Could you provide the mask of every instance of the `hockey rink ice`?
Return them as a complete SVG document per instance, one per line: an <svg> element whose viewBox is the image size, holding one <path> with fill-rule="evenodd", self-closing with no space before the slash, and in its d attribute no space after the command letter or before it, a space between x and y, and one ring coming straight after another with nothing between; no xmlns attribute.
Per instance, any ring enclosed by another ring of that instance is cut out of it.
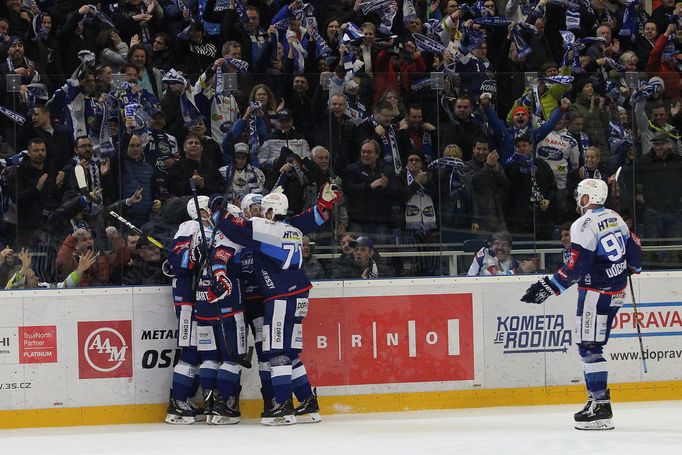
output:
<svg viewBox="0 0 682 455"><path fill-rule="evenodd" d="M372 454L572 454L577 455L682 454L682 401L614 403L614 431L576 431L572 425L572 415L581 406L572 405L447 410L323 416L323 423L285 427L263 427L255 420L246 420L235 426L211 427L202 422L189 426L173 426L161 423L151 424L7 430L0 430L0 455L59 454L190 454L214 453L235 454L344 454L349 455Z"/></svg>

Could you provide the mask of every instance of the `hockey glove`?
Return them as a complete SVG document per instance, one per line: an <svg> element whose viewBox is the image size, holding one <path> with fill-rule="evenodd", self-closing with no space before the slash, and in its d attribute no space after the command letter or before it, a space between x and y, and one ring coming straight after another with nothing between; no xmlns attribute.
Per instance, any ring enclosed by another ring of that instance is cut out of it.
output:
<svg viewBox="0 0 682 455"><path fill-rule="evenodd" d="M542 303L553 294L558 296L560 293L559 289L555 284L551 282L549 277L545 276L540 279L540 280L529 287L524 295L521 299L521 301L529 303L541 304Z"/></svg>
<svg viewBox="0 0 682 455"><path fill-rule="evenodd" d="M204 258L204 254L202 249L200 246L196 246L191 248L189 253L190 265L190 269L194 269L195 267L200 266Z"/></svg>
<svg viewBox="0 0 682 455"><path fill-rule="evenodd" d="M214 272L209 288L208 297L209 303L213 303L230 295L232 291L232 284L227 276L224 271L220 270Z"/></svg>
<svg viewBox="0 0 682 455"><path fill-rule="evenodd" d="M338 201L340 196L340 194L335 185L330 184L326 183L323 188L317 201L317 207L320 213L327 219L328 217L328 211L331 210Z"/></svg>

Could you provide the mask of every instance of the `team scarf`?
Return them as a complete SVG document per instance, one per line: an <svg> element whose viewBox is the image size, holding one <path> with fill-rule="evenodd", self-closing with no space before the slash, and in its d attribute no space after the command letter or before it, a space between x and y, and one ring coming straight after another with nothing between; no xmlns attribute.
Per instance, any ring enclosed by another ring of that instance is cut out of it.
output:
<svg viewBox="0 0 682 455"><path fill-rule="evenodd" d="M447 48L437 41L419 33L413 33L413 40L418 49L423 52L429 53L433 53L439 55L443 55L447 50Z"/></svg>
<svg viewBox="0 0 682 455"><path fill-rule="evenodd" d="M360 70L364 65L364 61L356 57L356 51L355 47L362 42L364 35L359 27L355 24L351 22L348 22L343 33L339 38L340 45L346 45L347 49L343 57L343 65L346 72L344 81L347 82L353 79L356 72Z"/></svg>
<svg viewBox="0 0 682 455"><path fill-rule="evenodd" d="M194 125L198 122L203 119L202 115L196 104L195 98L195 91L184 77L174 69L170 69L163 77L161 81L169 85L178 84L182 84L184 88L183 92L180 96L181 112L185 126L189 127Z"/></svg>
<svg viewBox="0 0 682 455"><path fill-rule="evenodd" d="M77 82L82 71L90 67L94 66L96 57L94 53L88 50L80 50L78 53L78 57L81 62L75 69L69 79L75 82Z"/></svg>
<svg viewBox="0 0 682 455"><path fill-rule="evenodd" d="M384 128L384 134L381 135L381 142L383 159L384 163L393 167L396 175L399 174L402 169L401 160L398 145L397 136L393 124L389 123L388 127ZM375 129L380 126L373 115L368 120Z"/></svg>
<svg viewBox="0 0 682 455"><path fill-rule="evenodd" d="M583 168L585 179L596 179L600 180L602 179L602 175L599 169L597 168L593 170L591 170L585 165Z"/></svg>
<svg viewBox="0 0 682 455"><path fill-rule="evenodd" d="M403 15L403 22L405 25L410 21L417 19L418 17L414 4L414 0L404 0L402 9Z"/></svg>
<svg viewBox="0 0 682 455"><path fill-rule="evenodd" d="M8 66L8 72L11 73L15 71L16 67L16 66L10 57L7 57L6 62ZM27 57L23 57L23 61L22 62L27 69L32 61L27 58Z"/></svg>
<svg viewBox="0 0 682 455"><path fill-rule="evenodd" d="M290 46L293 50L294 55L293 59L294 71L295 74L301 74L305 72L305 60L307 56L307 51L303 47L301 43L298 39L292 41L288 41L291 36L297 37L297 33L289 29L286 34L286 39Z"/></svg>
<svg viewBox="0 0 682 455"><path fill-rule="evenodd" d="M542 77L538 78L538 81L549 85L553 84L557 84L566 85L573 83L574 77L570 76L556 75L558 76L552 76Z"/></svg>
<svg viewBox="0 0 682 455"><path fill-rule="evenodd" d="M512 29L512 34L517 50L519 58L522 59L529 55L532 51L532 49L528 43L528 39L538 35L539 33L535 27L527 23L519 22Z"/></svg>
<svg viewBox="0 0 682 455"><path fill-rule="evenodd" d="M116 154L115 148L112 137L111 124L110 120L117 117L117 104L115 99L108 94L104 104L102 118L102 123L100 130L98 149L98 154L100 157L109 158L114 157Z"/></svg>
<svg viewBox="0 0 682 455"><path fill-rule="evenodd" d="M574 48L576 40L575 36L572 32L568 31L560 31L563 40L562 45L564 52L561 63L562 67L572 66L573 69L577 69L575 67L576 59L574 54L572 61L573 62L569 62L569 54L574 51ZM577 62L579 68L579 58ZM575 72L580 72L578 71L572 71Z"/></svg>
<svg viewBox="0 0 682 455"><path fill-rule="evenodd" d="M504 166L507 167L515 163L519 163L519 171L524 174L530 173L532 174L535 170L535 164L534 166L532 155L528 156L524 156L519 154L518 152L514 151L514 153L505 161Z"/></svg>
<svg viewBox="0 0 682 455"><path fill-rule="evenodd" d="M48 89L46 84L38 83L27 84L27 107L30 112L35 106L37 100L41 100L45 102L49 101L49 96Z"/></svg>
<svg viewBox="0 0 682 455"><path fill-rule="evenodd" d="M462 38L459 43L459 51L464 55L468 54L475 49L479 47L483 44L485 40L485 36L483 32L474 28L464 27L463 30Z"/></svg>
<svg viewBox="0 0 682 455"><path fill-rule="evenodd" d="M639 4L639 0L626 0L622 26L618 34L622 38L629 39L631 43L635 43L637 38L638 18L637 5Z"/></svg>
<svg viewBox="0 0 682 455"><path fill-rule="evenodd" d="M442 23L437 19L430 19L423 24L427 36L432 37L439 37L444 30Z"/></svg>
<svg viewBox="0 0 682 455"><path fill-rule="evenodd" d="M379 32L383 34L388 36L392 35L392 31L393 23L395 17L397 13L397 6L392 2L388 2L388 4L384 5L381 10L381 20L379 28Z"/></svg>
<svg viewBox="0 0 682 455"><path fill-rule="evenodd" d="M511 22L508 18L499 16L484 16L473 19L474 23L479 25L491 27L507 27Z"/></svg>
<svg viewBox="0 0 682 455"><path fill-rule="evenodd" d="M249 20L248 16L246 12L246 9L244 5L243 0L236 0L235 5L237 12L242 23L247 24L248 24Z"/></svg>
<svg viewBox="0 0 682 455"><path fill-rule="evenodd" d="M463 186L464 167L464 163L460 158L452 157L441 157L429 163L428 170L431 171L444 169L445 170L450 171L449 187L449 195L452 196L458 193Z"/></svg>
<svg viewBox="0 0 682 455"><path fill-rule="evenodd" d="M260 142L258 137L257 126L257 112L262 110L262 106L260 102L256 101L250 104L251 112L248 121L249 135L249 139L248 143L250 151L250 155L252 159L257 156L257 154L260 148Z"/></svg>
<svg viewBox="0 0 682 455"><path fill-rule="evenodd" d="M626 130L624 126L618 121L609 121L609 135L608 142L611 155L617 155L622 153L634 145L634 140L630 131Z"/></svg>
<svg viewBox="0 0 682 455"><path fill-rule="evenodd" d="M249 66L248 62L239 59L227 57L224 58L224 59L227 65L231 66L237 70L237 72L242 74L248 72Z"/></svg>
<svg viewBox="0 0 682 455"><path fill-rule="evenodd" d="M307 32L310 38L314 41L316 49L317 56L325 56L330 55L332 51L319 33L317 22L314 13L314 7L310 3L306 4L302 4L302 8L293 11L293 15L298 19Z"/></svg>
<svg viewBox="0 0 682 455"><path fill-rule="evenodd" d="M90 11L85 16L91 20L97 20L104 24L108 28L117 29L112 20L98 9L95 5L89 4Z"/></svg>
<svg viewBox="0 0 682 455"><path fill-rule="evenodd" d="M10 119L20 126L23 126L26 120L26 118L22 115L0 104L0 114L2 114Z"/></svg>
<svg viewBox="0 0 682 455"><path fill-rule="evenodd" d="M49 31L44 27L42 23L43 19L43 12L39 8L35 1L36 0L29 0L28 5L32 10L34 6L40 13L36 14L32 20L32 29L34 33L34 38L33 36L32 41L37 43L46 39L48 35Z"/></svg>
<svg viewBox="0 0 682 455"><path fill-rule="evenodd" d="M381 10L391 4L391 0L371 0L373 1L366 2L361 4L361 10L363 15L366 16L375 11Z"/></svg>
<svg viewBox="0 0 682 455"><path fill-rule="evenodd" d="M663 85L658 81L647 81L649 82L642 81L638 90L633 93L634 102L642 98L648 98L653 95L657 91L663 90Z"/></svg>
<svg viewBox="0 0 682 455"><path fill-rule="evenodd" d="M102 187L101 183L100 166L101 161L97 158L93 157L88 163L90 179L91 179L91 186L88 188L91 190ZM77 156L73 156L71 159L71 163L75 166L81 164L81 158Z"/></svg>

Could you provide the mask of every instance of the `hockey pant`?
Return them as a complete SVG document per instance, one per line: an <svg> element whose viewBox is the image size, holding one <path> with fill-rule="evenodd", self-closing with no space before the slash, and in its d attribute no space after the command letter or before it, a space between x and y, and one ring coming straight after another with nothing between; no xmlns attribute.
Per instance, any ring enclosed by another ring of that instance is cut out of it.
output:
<svg viewBox="0 0 682 455"><path fill-rule="evenodd" d="M172 398L179 401L186 401L197 392L198 386L199 355L197 349L197 322L194 316L194 307L193 302L175 302L176 314L178 318L178 345L181 349L180 358L178 364L174 367L172 381Z"/></svg>
<svg viewBox="0 0 682 455"><path fill-rule="evenodd" d="M312 391L305 367L299 358L303 347L303 332L302 323L308 311L308 292L297 295L267 300L264 303L263 342L263 352L270 364L272 385L276 402L283 403L291 398L292 392L296 394L297 399L301 401L312 395Z"/></svg>
<svg viewBox="0 0 682 455"><path fill-rule="evenodd" d="M208 287L201 284L197 290L196 312L197 326L197 348L200 359L200 385L205 392L217 388L223 397L230 397L238 394L241 374L241 368L235 359L246 354L246 329L243 310L239 306L241 301L237 291L232 298L228 297L219 302L208 302L206 299Z"/></svg>
<svg viewBox="0 0 682 455"><path fill-rule="evenodd" d="M589 399L602 399L606 397L608 380L608 371L603 353L603 348L608 341L613 320L623 303L624 294L611 295L585 289L580 289L578 295L577 316L574 330L579 351L584 367L584 376Z"/></svg>

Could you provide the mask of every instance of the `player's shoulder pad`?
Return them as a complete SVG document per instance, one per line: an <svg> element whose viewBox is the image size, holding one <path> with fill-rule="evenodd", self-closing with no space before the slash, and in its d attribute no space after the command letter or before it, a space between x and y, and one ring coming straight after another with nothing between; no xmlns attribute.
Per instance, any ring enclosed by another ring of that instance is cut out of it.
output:
<svg viewBox="0 0 682 455"><path fill-rule="evenodd" d="M189 220L180 224L179 228L174 237L175 238L190 236L193 236L199 227L197 220Z"/></svg>

